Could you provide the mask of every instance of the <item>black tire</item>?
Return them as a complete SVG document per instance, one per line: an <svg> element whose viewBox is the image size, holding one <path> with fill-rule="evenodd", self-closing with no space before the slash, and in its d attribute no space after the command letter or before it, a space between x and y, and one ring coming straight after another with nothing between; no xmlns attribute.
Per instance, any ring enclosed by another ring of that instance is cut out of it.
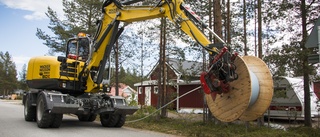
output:
<svg viewBox="0 0 320 137"><path fill-rule="evenodd" d="M63 114L51 114L53 118L52 125L51 123L50 127L55 128L59 128L62 122L63 116Z"/></svg>
<svg viewBox="0 0 320 137"><path fill-rule="evenodd" d="M116 127L114 126L118 123L119 117L119 115L111 114L100 114L100 121L102 125L102 126L107 127Z"/></svg>
<svg viewBox="0 0 320 137"><path fill-rule="evenodd" d="M119 119L116 125L114 126L120 128L125 124L126 119L126 115L125 114L121 114L120 116L119 114Z"/></svg>
<svg viewBox="0 0 320 137"><path fill-rule="evenodd" d="M78 120L84 122L88 121L89 117L88 115L78 114L80 115L76 115L78 116Z"/></svg>
<svg viewBox="0 0 320 137"><path fill-rule="evenodd" d="M97 116L96 114L91 114L88 120L90 122L96 121L95 120Z"/></svg>
<svg viewBox="0 0 320 137"><path fill-rule="evenodd" d="M26 101L26 97L28 97L24 94L22 97L22 104L25 105Z"/></svg>
<svg viewBox="0 0 320 137"><path fill-rule="evenodd" d="M95 114L89 114L87 115L77 115L79 120L80 121L87 122L91 122L95 121L97 115Z"/></svg>
<svg viewBox="0 0 320 137"><path fill-rule="evenodd" d="M53 121L53 117L49 112L49 110L46 110L46 103L44 98L43 95L39 95L38 97L37 104L37 115L36 119L38 127L41 128L47 128L51 126Z"/></svg>
<svg viewBox="0 0 320 137"><path fill-rule="evenodd" d="M24 102L24 115L25 121L35 121L36 117L36 107L35 107L31 105L29 100L28 100L26 96L25 95L26 99Z"/></svg>

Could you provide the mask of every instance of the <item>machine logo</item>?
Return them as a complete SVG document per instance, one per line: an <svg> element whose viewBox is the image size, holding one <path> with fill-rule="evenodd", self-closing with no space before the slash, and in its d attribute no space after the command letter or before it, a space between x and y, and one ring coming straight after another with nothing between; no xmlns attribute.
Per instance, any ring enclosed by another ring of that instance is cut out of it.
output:
<svg viewBox="0 0 320 137"><path fill-rule="evenodd" d="M40 65L39 72L40 76L43 78L50 78L50 65Z"/></svg>
<svg viewBox="0 0 320 137"><path fill-rule="evenodd" d="M113 8L115 9L110 9L108 10L108 14L113 14L117 13L119 9L117 8Z"/></svg>

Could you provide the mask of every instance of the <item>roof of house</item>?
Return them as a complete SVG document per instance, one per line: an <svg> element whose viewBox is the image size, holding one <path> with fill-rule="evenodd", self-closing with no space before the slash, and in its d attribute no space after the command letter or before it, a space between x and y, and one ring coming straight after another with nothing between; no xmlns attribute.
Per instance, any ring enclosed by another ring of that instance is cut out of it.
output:
<svg viewBox="0 0 320 137"><path fill-rule="evenodd" d="M179 82L177 81L172 81L174 82L170 81L166 84L168 85L198 85L202 84L200 82L200 80L196 80L190 81L179 80ZM154 86L158 85L158 80L147 80L149 81L145 81L137 83L134 84L135 87L144 86L148 86L152 85Z"/></svg>
<svg viewBox="0 0 320 137"><path fill-rule="evenodd" d="M125 97L127 97L127 94L131 94L137 92L129 86L123 83L119 83L119 87L117 88L119 88L118 92L119 90L119 95ZM110 92L110 96L111 95L115 96L116 92L116 88L115 85L112 85Z"/></svg>
<svg viewBox="0 0 320 137"><path fill-rule="evenodd" d="M127 87L123 88L123 91L126 93L136 93L136 90L135 90L129 86L125 86Z"/></svg>
<svg viewBox="0 0 320 137"><path fill-rule="evenodd" d="M181 60L172 58L168 58L166 63L175 73L178 76L183 75L196 76L200 76L201 72L202 72L202 68L203 64L202 62L191 61L185 60ZM150 76L155 69L156 69L159 64L159 60L153 68L148 75L149 78Z"/></svg>

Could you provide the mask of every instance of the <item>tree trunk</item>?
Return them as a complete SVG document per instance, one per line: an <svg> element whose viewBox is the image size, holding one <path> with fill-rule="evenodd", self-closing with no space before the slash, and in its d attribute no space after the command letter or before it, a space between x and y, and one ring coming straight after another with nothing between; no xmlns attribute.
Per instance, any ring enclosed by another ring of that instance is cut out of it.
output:
<svg viewBox="0 0 320 137"><path fill-rule="evenodd" d="M231 40L230 27L231 22L230 13L230 0L228 0L227 3L227 23L226 27L227 31L227 43L230 44L231 44ZM220 10L221 12L221 9ZM221 16L221 13L220 14Z"/></svg>
<svg viewBox="0 0 320 137"><path fill-rule="evenodd" d="M206 101L205 99L204 107L204 111L205 109L203 117L204 122L208 122L212 119L212 115L207 105ZM208 9L209 13L209 28L212 29L213 27L213 14L212 10L213 8L212 4L213 4L212 0L209 0L209 11ZM207 68L207 66L205 62L206 61L205 56L204 54L203 66L203 70L204 72ZM213 36L211 32L209 35L209 38L210 42L213 42ZM211 63L211 61L212 57L211 59L209 55L209 59Z"/></svg>
<svg viewBox="0 0 320 137"><path fill-rule="evenodd" d="M214 30L217 35L221 38L222 36L222 22L221 7L220 0L214 0ZM215 43L219 43L220 42L216 37L214 40ZM229 26L228 24L227 26Z"/></svg>
<svg viewBox="0 0 320 137"><path fill-rule="evenodd" d="M209 13L209 27L211 30L213 25L212 20L213 20L212 15L213 17L212 12L212 7L213 9L212 4L212 0L209 0L209 11L208 9ZM209 33L209 39L211 43L213 41L213 37L212 33Z"/></svg>
<svg viewBox="0 0 320 137"><path fill-rule="evenodd" d="M261 4L261 0L258 0L258 57L262 59L262 19Z"/></svg>
<svg viewBox="0 0 320 137"><path fill-rule="evenodd" d="M115 95L118 96L119 94L119 57L117 56L119 56L118 52L119 54L118 49L119 51L119 45L117 40L116 45L116 50L115 48L116 53L115 56L116 60L115 58L116 71L115 74L116 72L115 77L116 75L115 79L116 77L115 92L116 92Z"/></svg>
<svg viewBox="0 0 320 137"><path fill-rule="evenodd" d="M307 37L307 32L306 25L307 27L306 18L306 9L305 0L301 0L301 5L300 9L301 11L302 25L303 39L302 37L301 47L303 50L302 55L303 53L303 68L304 86L304 100L305 104L304 108L305 108L304 114L305 116L304 125L308 127L312 127L311 118L310 100L310 93L309 82L309 78L308 71L309 73L308 58L307 54L308 52L306 46L305 48L305 44Z"/></svg>
<svg viewBox="0 0 320 137"><path fill-rule="evenodd" d="M243 0L243 21L244 33L244 37L243 35L244 39L244 54L247 55L247 40L246 25L246 20L247 22L246 17L246 0Z"/></svg>
<svg viewBox="0 0 320 137"><path fill-rule="evenodd" d="M221 9L221 5L220 0L214 0L213 4L214 6L214 30L217 35L221 38L222 38L222 20ZM216 37L214 40L214 43L220 43L220 42ZM221 122L217 119L213 118L215 123L219 123ZM227 29L228 36L230 34ZM212 115L210 111L209 110L209 114ZM229 27L228 23L227 26L228 27Z"/></svg>
<svg viewBox="0 0 320 137"><path fill-rule="evenodd" d="M159 47L160 45L159 50L159 57L158 72L158 96L157 105L157 109L161 108L163 95L162 92L163 92L162 83L161 85L162 81L161 79L162 77L162 72L163 66L162 68L163 60L162 61L163 57L162 58L163 54L162 52L163 47L163 43L162 39L163 35L162 32L163 34L163 26L162 19L161 17L160 33L160 42ZM157 116L157 119L159 119L161 115L161 111Z"/></svg>
<svg viewBox="0 0 320 137"><path fill-rule="evenodd" d="M256 9L255 7L254 9L254 53L256 57L257 55L257 20L256 22L257 18L257 14ZM254 6L257 7L255 6L256 4L256 0L254 0Z"/></svg>
<svg viewBox="0 0 320 137"><path fill-rule="evenodd" d="M162 47L161 51L162 49L161 55L162 53L162 70L161 74L163 75L161 77L162 81L161 79L162 86L162 90L161 97L162 95L161 102L161 106L164 106L166 103L166 65L165 61L166 55L165 57L166 43L166 20L165 18L161 18L161 36L162 34L161 39ZM161 109L161 117L167 117L167 112L166 108L168 107L165 107Z"/></svg>
<svg viewBox="0 0 320 137"><path fill-rule="evenodd" d="M261 4L261 0L258 0L258 56L261 60L262 58L262 19ZM264 121L263 117L261 117L257 119L257 122L259 126L263 126L264 125Z"/></svg>

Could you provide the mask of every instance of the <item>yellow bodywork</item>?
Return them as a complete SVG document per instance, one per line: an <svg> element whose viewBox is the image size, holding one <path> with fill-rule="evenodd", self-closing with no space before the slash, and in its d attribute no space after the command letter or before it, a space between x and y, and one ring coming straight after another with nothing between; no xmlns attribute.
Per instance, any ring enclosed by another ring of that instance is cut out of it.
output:
<svg viewBox="0 0 320 137"><path fill-rule="evenodd" d="M29 64L28 62L27 80L31 80L50 79L66 80L71 81L78 81L78 79L77 77L79 72L80 72L84 65L84 62L68 59L67 62L68 64L72 64L74 62L79 62L79 66L78 64L76 68L73 68L77 71L73 72L72 71L68 72L64 72L69 75L61 75L61 69L60 71L61 63L62 62L57 61L57 57L51 56L37 56L39 57L34 57L30 59ZM70 67L69 65L68 68Z"/></svg>

